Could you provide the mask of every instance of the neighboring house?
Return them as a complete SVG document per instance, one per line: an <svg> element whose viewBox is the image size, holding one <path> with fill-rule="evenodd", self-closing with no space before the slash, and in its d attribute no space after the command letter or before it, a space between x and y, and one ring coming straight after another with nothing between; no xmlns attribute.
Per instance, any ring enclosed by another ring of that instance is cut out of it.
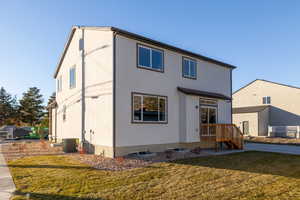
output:
<svg viewBox="0 0 300 200"><path fill-rule="evenodd" d="M254 136L268 136L268 126L300 126L300 88L264 80L259 79L255 80L233 93L233 122L246 134Z"/></svg>
<svg viewBox="0 0 300 200"><path fill-rule="evenodd" d="M51 138L59 142L64 138L79 138L94 153L110 157L120 156L139 151L162 151L167 149L180 147L191 148L197 147L208 148L214 147L215 143L210 140L200 138L201 124L213 124L217 123L232 124L232 106L231 102L232 86L232 71L235 67L231 65L157 41L113 27L73 27L54 75L57 85L56 98L51 115Z"/></svg>

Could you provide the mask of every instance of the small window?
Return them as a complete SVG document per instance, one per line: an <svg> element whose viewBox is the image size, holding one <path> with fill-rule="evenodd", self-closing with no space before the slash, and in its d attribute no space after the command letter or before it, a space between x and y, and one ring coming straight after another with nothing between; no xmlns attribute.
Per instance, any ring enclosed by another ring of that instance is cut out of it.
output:
<svg viewBox="0 0 300 200"><path fill-rule="evenodd" d="M167 97L151 95L142 94L134 93L133 96L133 122L145 122L145 123L149 122L153 122L162 123L167 122Z"/></svg>
<svg viewBox="0 0 300 200"><path fill-rule="evenodd" d="M271 104L271 97L269 96L265 97L263 97L263 104Z"/></svg>
<svg viewBox="0 0 300 200"><path fill-rule="evenodd" d="M76 70L75 66L71 68L69 74L69 85L70 89L77 87L76 86Z"/></svg>
<svg viewBox="0 0 300 200"><path fill-rule="evenodd" d="M59 76L57 80L57 91L60 92L62 91L62 76Z"/></svg>
<svg viewBox="0 0 300 200"><path fill-rule="evenodd" d="M62 114L63 118L64 123L66 120L66 106L64 104L63 109L63 116Z"/></svg>
<svg viewBox="0 0 300 200"><path fill-rule="evenodd" d="M192 59L186 58L183 57L182 67L182 71L183 77L187 78L196 79L197 75L197 63L196 61Z"/></svg>
<svg viewBox="0 0 300 200"><path fill-rule="evenodd" d="M163 51L156 49L140 45L138 45L138 67L149 69L157 71L164 71L164 66Z"/></svg>

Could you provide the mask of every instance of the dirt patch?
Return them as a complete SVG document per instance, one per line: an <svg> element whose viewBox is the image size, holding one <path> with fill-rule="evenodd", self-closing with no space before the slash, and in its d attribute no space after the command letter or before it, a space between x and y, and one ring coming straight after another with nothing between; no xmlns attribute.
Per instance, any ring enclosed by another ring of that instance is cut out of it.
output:
<svg viewBox="0 0 300 200"><path fill-rule="evenodd" d="M62 149L62 147L52 147L50 146L50 142L45 140L23 140L21 141L14 141L5 143L1 145L1 151L3 154L6 160L9 161L20 158L32 156L49 155L58 155L63 154Z"/></svg>
<svg viewBox="0 0 300 200"><path fill-rule="evenodd" d="M299 145L300 147L300 139L288 138L269 137L248 137L243 141L248 142L262 143L271 144L276 144L293 145Z"/></svg>

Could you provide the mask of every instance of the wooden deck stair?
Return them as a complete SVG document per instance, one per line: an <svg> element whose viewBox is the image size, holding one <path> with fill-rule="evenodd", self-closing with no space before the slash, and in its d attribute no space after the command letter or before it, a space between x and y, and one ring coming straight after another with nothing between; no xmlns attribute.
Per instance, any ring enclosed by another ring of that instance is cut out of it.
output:
<svg viewBox="0 0 300 200"><path fill-rule="evenodd" d="M230 149L243 149L244 147L243 133L240 130L240 129L233 124L202 124L201 127L200 138L203 139L208 138L208 137L216 143L216 150L219 150L220 146L220 144L224 144Z"/></svg>

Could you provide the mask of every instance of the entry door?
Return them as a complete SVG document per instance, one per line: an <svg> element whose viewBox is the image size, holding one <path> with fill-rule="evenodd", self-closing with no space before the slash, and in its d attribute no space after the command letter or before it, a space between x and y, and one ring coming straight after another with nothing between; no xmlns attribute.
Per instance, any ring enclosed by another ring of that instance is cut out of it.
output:
<svg viewBox="0 0 300 200"><path fill-rule="evenodd" d="M245 135L249 135L249 121L244 121L242 122L243 126L243 134Z"/></svg>
<svg viewBox="0 0 300 200"><path fill-rule="evenodd" d="M201 131L202 131L201 135L215 135L215 131L216 131L215 127L209 127L208 125L212 124L216 124L217 122L217 109L216 107L208 106L201 106L200 112L201 116Z"/></svg>

